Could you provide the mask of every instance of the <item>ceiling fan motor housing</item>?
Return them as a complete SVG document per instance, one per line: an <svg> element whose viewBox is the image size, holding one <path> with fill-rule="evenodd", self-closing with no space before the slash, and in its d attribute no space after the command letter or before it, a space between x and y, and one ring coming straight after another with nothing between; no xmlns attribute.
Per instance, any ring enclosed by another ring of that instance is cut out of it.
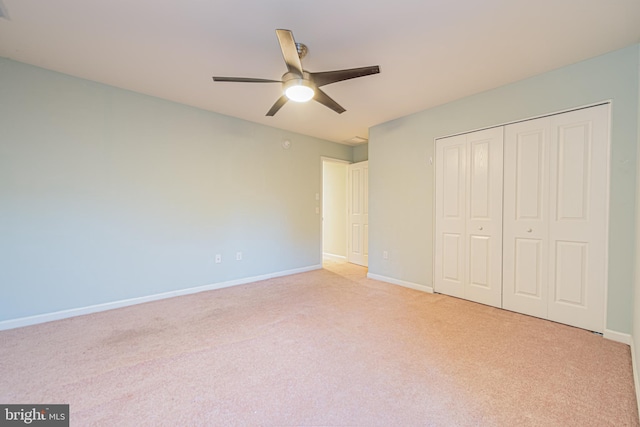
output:
<svg viewBox="0 0 640 427"><path fill-rule="evenodd" d="M295 44L297 51L298 55L301 61L308 53L308 49L306 45L305 44L296 42Z"/></svg>

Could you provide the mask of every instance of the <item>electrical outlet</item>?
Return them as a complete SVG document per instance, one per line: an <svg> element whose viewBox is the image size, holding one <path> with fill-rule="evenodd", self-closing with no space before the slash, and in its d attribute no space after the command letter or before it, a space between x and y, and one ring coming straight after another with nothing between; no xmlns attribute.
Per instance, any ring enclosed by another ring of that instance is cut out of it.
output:
<svg viewBox="0 0 640 427"><path fill-rule="evenodd" d="M237 261L241 261L242 259L242 252L237 252L236 255L236 259Z"/></svg>
<svg viewBox="0 0 640 427"><path fill-rule="evenodd" d="M217 264L221 263L222 259L221 258L221 254L216 254L215 257L215 263Z"/></svg>
<svg viewBox="0 0 640 427"><path fill-rule="evenodd" d="M383 258L384 260L388 260L389 256L388 251L383 251Z"/></svg>

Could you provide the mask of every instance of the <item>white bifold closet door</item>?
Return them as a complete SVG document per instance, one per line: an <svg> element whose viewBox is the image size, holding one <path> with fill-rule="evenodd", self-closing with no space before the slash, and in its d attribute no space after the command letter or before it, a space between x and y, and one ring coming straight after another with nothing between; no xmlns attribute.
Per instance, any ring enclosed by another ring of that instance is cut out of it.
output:
<svg viewBox="0 0 640 427"><path fill-rule="evenodd" d="M604 330L604 297L606 278L606 251L608 163L608 104L505 126L504 150L504 248L503 271L503 308L599 332Z"/></svg>
<svg viewBox="0 0 640 427"><path fill-rule="evenodd" d="M501 306L502 240L503 131L502 127L436 140L436 229L435 258L435 290L441 293L499 307Z"/></svg>

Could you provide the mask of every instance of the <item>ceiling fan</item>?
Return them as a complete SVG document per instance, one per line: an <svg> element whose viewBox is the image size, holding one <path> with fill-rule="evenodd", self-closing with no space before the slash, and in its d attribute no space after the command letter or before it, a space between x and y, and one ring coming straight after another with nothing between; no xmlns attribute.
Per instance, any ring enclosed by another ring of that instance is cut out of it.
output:
<svg viewBox="0 0 640 427"><path fill-rule="evenodd" d="M283 87L283 94L273 105L265 116L274 116L287 101L306 102L312 99L340 114L347 111L319 88L322 86L349 79L380 73L379 66L372 66L350 69L314 73L306 71L302 68L301 60L306 56L308 49L304 44L295 42L292 31L284 29L277 29L276 33L288 71L278 80L236 77L213 77L214 82L272 83L281 83Z"/></svg>

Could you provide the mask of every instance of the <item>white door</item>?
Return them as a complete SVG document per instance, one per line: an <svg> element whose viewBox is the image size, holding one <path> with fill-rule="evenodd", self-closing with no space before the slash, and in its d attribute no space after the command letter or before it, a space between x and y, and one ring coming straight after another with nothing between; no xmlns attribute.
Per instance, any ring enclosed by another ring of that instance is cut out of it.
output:
<svg viewBox="0 0 640 427"><path fill-rule="evenodd" d="M606 279L606 220L608 177L608 104L506 126L505 131L504 259L503 290L504 308L599 332L604 330L604 295Z"/></svg>
<svg viewBox="0 0 640 427"><path fill-rule="evenodd" d="M550 117L505 126L504 160L503 273L503 308L538 317L547 318L547 283L549 260L547 239L549 227L548 206L549 171L549 145Z"/></svg>
<svg viewBox="0 0 640 427"><path fill-rule="evenodd" d="M609 105L603 105L575 111L552 117L552 130L550 140L550 181L549 204L550 210L549 237L549 319L602 333L604 329L604 297L606 277L608 159L609 147L608 130Z"/></svg>
<svg viewBox="0 0 640 427"><path fill-rule="evenodd" d="M466 298L481 303L501 307L502 283L502 219L503 209L502 205L503 191L503 128L494 128L467 135L469 166L468 165L469 176L467 181L468 195L466 264L468 271Z"/></svg>
<svg viewBox="0 0 640 427"><path fill-rule="evenodd" d="M434 290L438 292L456 297L465 298L464 290L466 277L465 267L466 215L466 167L467 163L466 154L467 150L466 135L452 137L436 140L436 204L435 273Z"/></svg>
<svg viewBox="0 0 640 427"><path fill-rule="evenodd" d="M502 199L503 127L443 139L436 141L436 222L435 291L498 307L501 307L502 279Z"/></svg>
<svg viewBox="0 0 640 427"><path fill-rule="evenodd" d="M348 213L349 217L348 246L348 261L352 263L364 266L368 266L368 161L365 161L349 165L348 176Z"/></svg>

